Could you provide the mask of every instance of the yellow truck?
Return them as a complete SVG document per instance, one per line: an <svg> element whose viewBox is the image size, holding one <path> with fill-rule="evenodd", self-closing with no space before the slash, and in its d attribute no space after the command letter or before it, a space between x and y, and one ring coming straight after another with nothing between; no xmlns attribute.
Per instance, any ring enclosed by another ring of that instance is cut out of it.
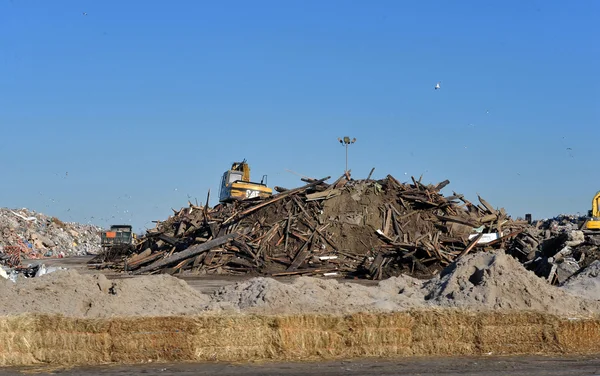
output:
<svg viewBox="0 0 600 376"><path fill-rule="evenodd" d="M230 170L226 171L222 177L220 189L219 200L221 202L229 202L237 200L244 200L258 197L263 198L270 197L272 194L272 189L266 186L266 175L264 175L260 183L251 182L250 177L250 168L245 159L242 161L233 163Z"/></svg>

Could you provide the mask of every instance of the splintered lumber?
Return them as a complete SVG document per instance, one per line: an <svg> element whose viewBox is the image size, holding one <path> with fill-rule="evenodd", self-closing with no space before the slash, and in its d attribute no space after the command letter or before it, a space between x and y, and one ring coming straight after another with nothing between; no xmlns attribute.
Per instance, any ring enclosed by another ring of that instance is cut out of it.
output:
<svg viewBox="0 0 600 376"><path fill-rule="evenodd" d="M469 245L461 252L457 258L457 259L465 255L471 251L482 237L483 235L483 233L481 233L474 237Z"/></svg>
<svg viewBox="0 0 600 376"><path fill-rule="evenodd" d="M436 191L440 191L441 190L449 184L450 184L450 181L448 180L444 180L444 181L439 183L435 188Z"/></svg>
<svg viewBox="0 0 600 376"><path fill-rule="evenodd" d="M377 279L404 273L426 278L468 253L501 248L523 257L525 249L534 249L543 239L533 245L522 232L531 226L526 222L512 220L503 209L496 210L482 198L477 206L456 193L446 198L440 191L450 183L446 180L436 184L425 184L421 178L402 183L390 175L379 180L353 180L344 173L332 184L323 183L328 179L304 179L309 184L293 189L279 189L283 192L267 198L259 198L219 204L214 207L193 205L174 211L172 215L141 237L135 254L112 252L103 256L103 264L93 266L125 270L136 274L185 272L202 270L209 274L232 274L255 273L263 275L293 275L314 274L318 270L334 270L341 275ZM472 238L478 234L494 234L494 241L486 243Z"/></svg>
<svg viewBox="0 0 600 376"><path fill-rule="evenodd" d="M494 209L492 205L491 205L485 200L480 196L478 194L478 198L480 202L490 214L497 214L497 211Z"/></svg>
<svg viewBox="0 0 600 376"><path fill-rule="evenodd" d="M160 260L146 267L140 269L133 274L139 274L171 265L188 258L195 256L212 248L225 244L230 240L235 238L240 235L236 233L232 233L212 240L202 244L192 246L185 250L174 254L162 260Z"/></svg>
<svg viewBox="0 0 600 376"><path fill-rule="evenodd" d="M223 224L227 224L228 223L235 218L239 218L247 215L263 207L274 203L292 194L302 191L306 190L321 183L330 178L330 176L317 180L302 187L297 188L289 190L272 197L272 198L267 200L260 204L251 207L227 219Z"/></svg>
<svg viewBox="0 0 600 376"><path fill-rule="evenodd" d="M309 244L311 243L314 236L314 231L310 236L309 238L300 249L292 262L286 271L294 271L303 263L310 252Z"/></svg>
<svg viewBox="0 0 600 376"><path fill-rule="evenodd" d="M327 199L338 196L341 192L337 189L329 189L321 192L317 192L310 194L306 195L306 201L318 200L322 200Z"/></svg>

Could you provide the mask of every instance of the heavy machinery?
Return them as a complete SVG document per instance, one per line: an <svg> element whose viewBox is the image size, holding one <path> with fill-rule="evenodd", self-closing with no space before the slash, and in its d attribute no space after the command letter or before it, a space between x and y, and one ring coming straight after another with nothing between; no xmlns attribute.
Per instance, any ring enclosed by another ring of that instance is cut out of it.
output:
<svg viewBox="0 0 600 376"><path fill-rule="evenodd" d="M584 233L592 234L596 235L600 235L600 191L595 194L592 200L592 209L588 211L588 217L583 226Z"/></svg>
<svg viewBox="0 0 600 376"><path fill-rule="evenodd" d="M250 168L245 159L243 161L232 163L231 169L225 172L222 177L220 189L219 200L221 202L229 202L237 200L244 200L259 197L264 198L272 195L272 189L266 186L266 181L267 177L264 174L260 183L251 182L250 177Z"/></svg>
<svg viewBox="0 0 600 376"><path fill-rule="evenodd" d="M131 225L112 225L109 230L105 230L101 231L101 243L102 251L86 263L89 265L95 265L99 267L109 260L113 260L117 256L121 256L125 257L133 253L137 242L137 238Z"/></svg>
<svg viewBox="0 0 600 376"><path fill-rule="evenodd" d="M135 245L136 239L136 235L133 233L132 226L128 225L112 225L109 230L101 232L101 247L106 248L117 246L131 246Z"/></svg>

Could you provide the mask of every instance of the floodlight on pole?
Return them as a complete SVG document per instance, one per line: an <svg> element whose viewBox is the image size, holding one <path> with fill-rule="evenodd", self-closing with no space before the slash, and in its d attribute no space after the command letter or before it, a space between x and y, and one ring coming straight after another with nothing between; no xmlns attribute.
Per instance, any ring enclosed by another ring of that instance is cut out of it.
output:
<svg viewBox="0 0 600 376"><path fill-rule="evenodd" d="M344 138L338 138L339 143L345 146L345 163L346 161L345 168L345 172L349 171L348 170L348 146L356 142L356 138L349 139L351 138L347 136L342 137Z"/></svg>

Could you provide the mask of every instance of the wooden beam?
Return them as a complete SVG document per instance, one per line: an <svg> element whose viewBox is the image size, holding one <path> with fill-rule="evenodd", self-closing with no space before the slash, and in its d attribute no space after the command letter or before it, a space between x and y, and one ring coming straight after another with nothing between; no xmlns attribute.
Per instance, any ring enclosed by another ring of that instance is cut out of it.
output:
<svg viewBox="0 0 600 376"><path fill-rule="evenodd" d="M464 250L457 256L456 260L460 259L463 256L470 252L476 245L483 235L483 233L481 233L472 239L472 240Z"/></svg>
<svg viewBox="0 0 600 376"><path fill-rule="evenodd" d="M289 267L286 270L287 272L294 271L302 264L310 252L309 244L311 243L315 232L313 232L297 253Z"/></svg>
<svg viewBox="0 0 600 376"><path fill-rule="evenodd" d="M174 254L138 270L133 274L141 274L150 271L177 263L182 260L195 256L210 249L224 244L230 240L235 238L240 235L237 233L232 233L212 240L202 244L192 246L183 251Z"/></svg>

